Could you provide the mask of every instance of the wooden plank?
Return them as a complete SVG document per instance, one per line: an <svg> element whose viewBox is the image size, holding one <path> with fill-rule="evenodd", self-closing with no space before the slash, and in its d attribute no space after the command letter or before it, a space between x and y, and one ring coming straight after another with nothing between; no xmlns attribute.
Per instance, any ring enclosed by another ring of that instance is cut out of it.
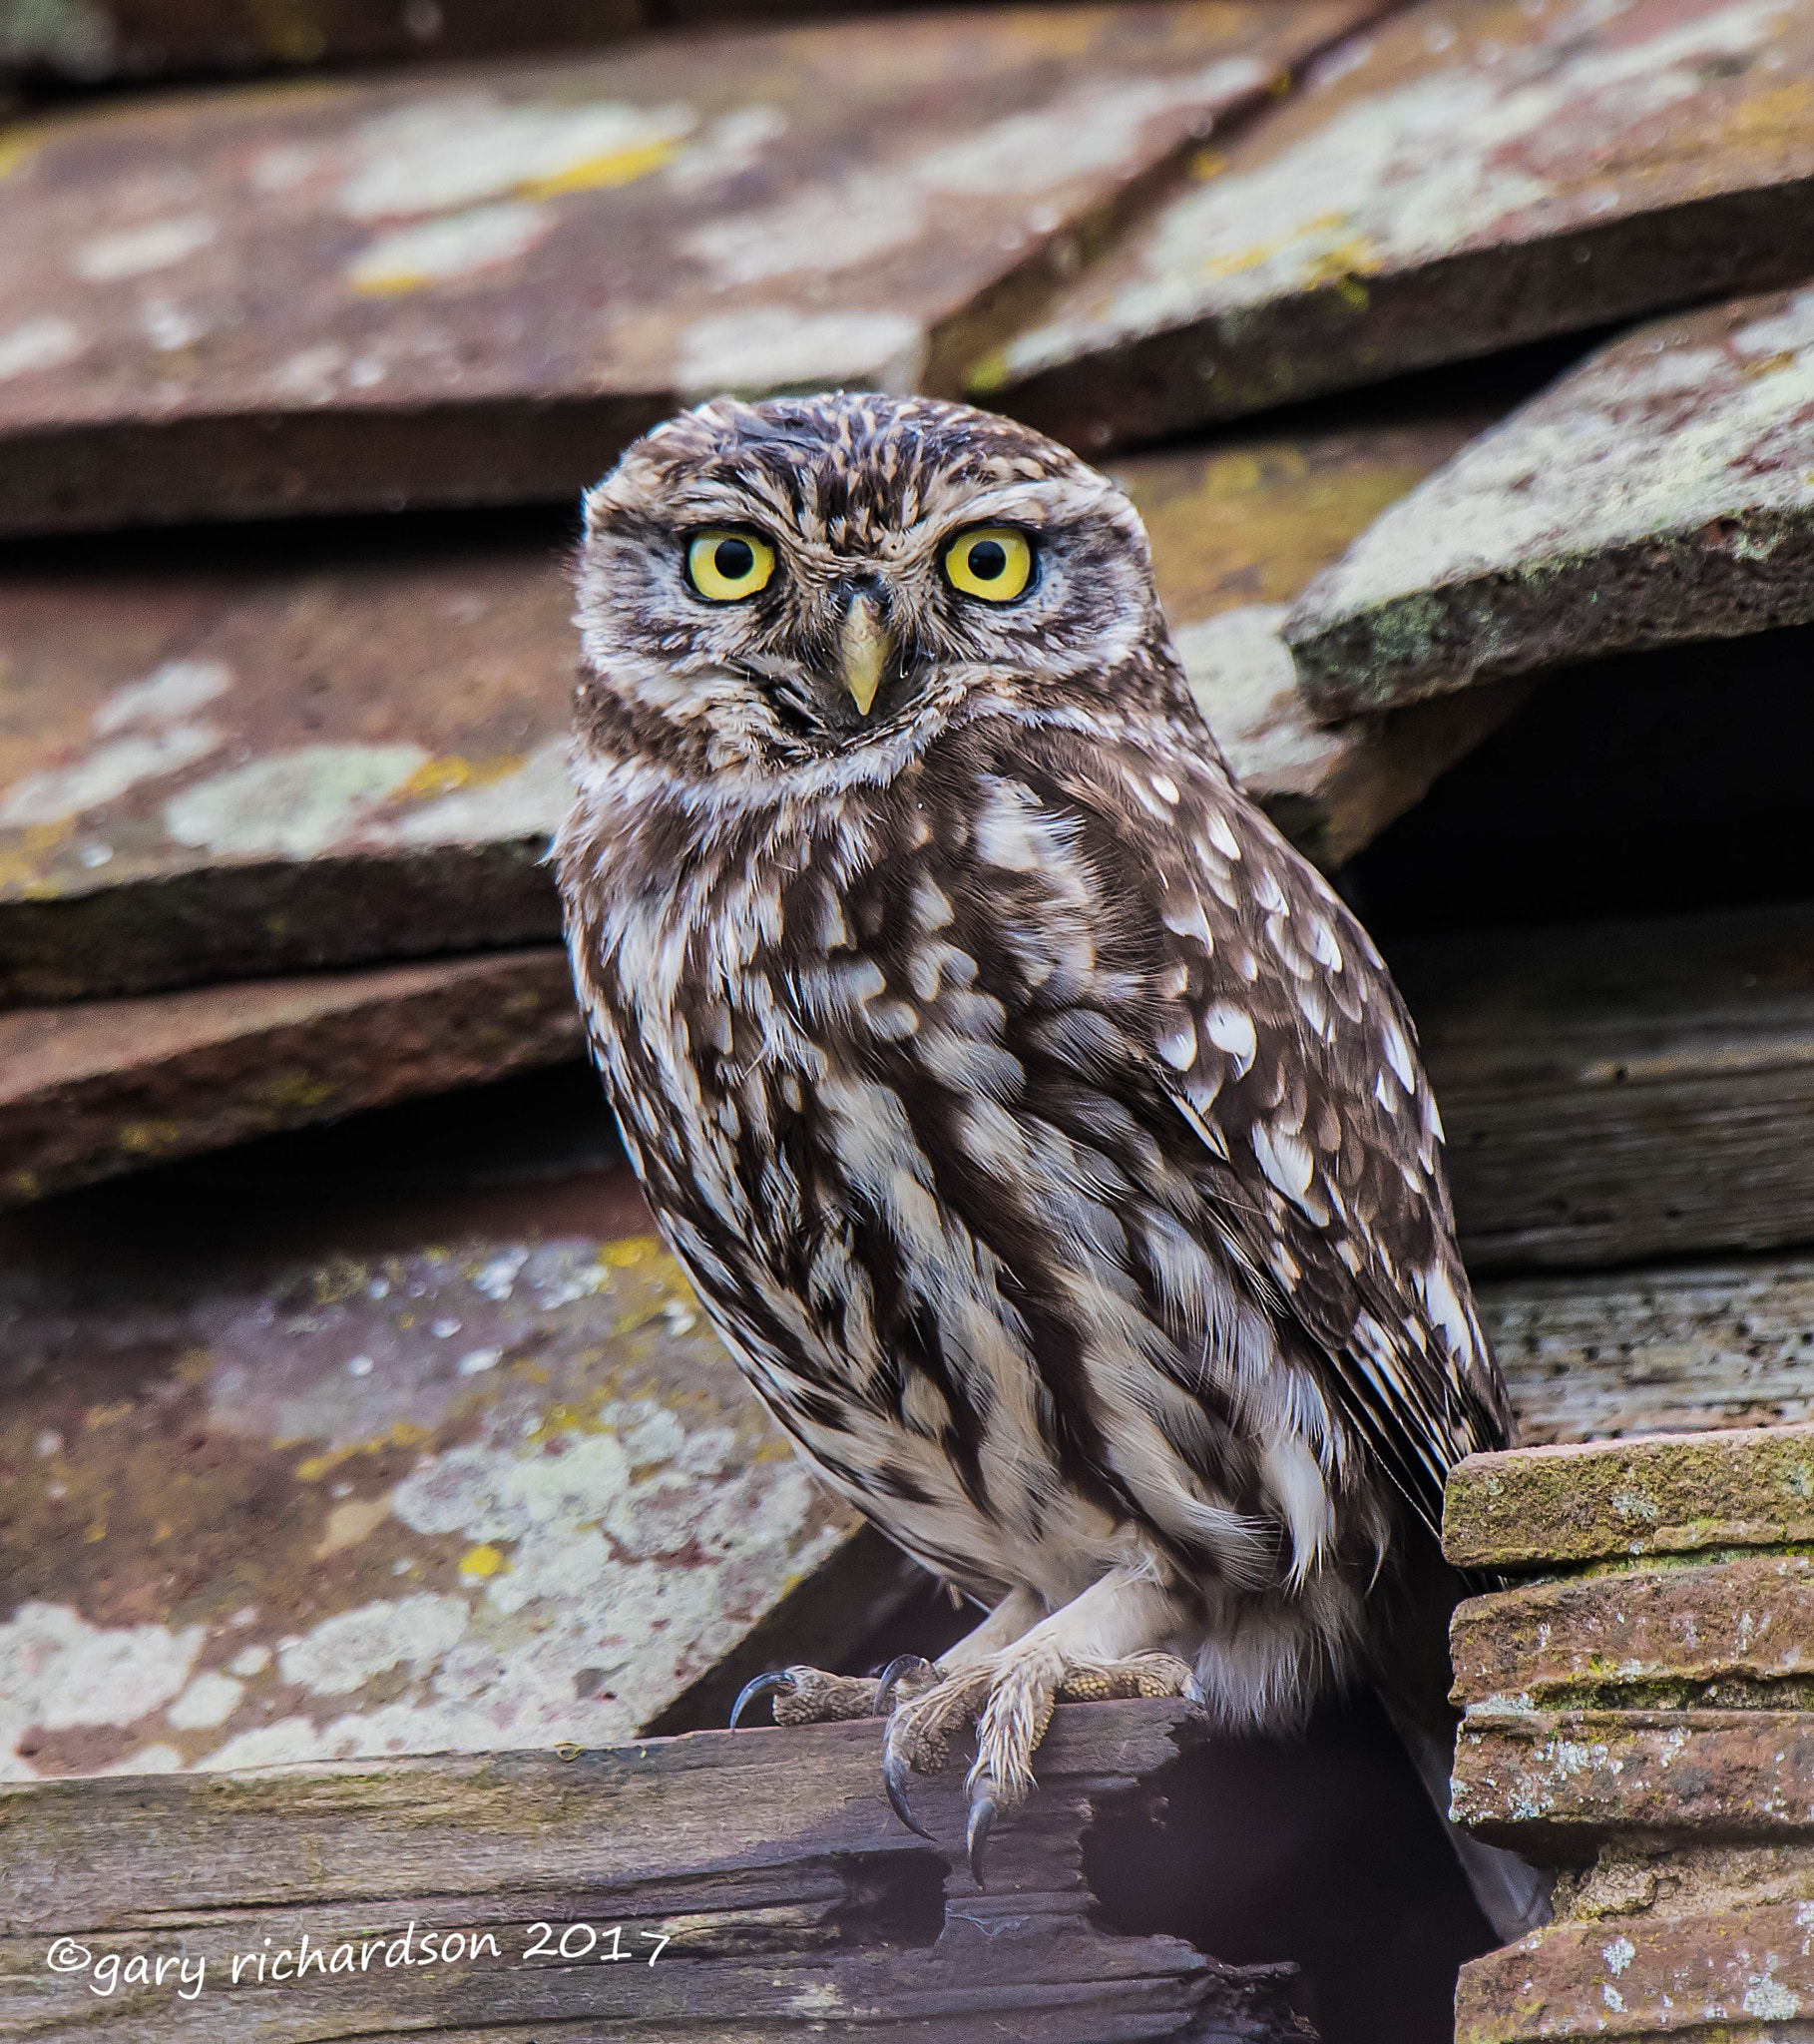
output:
<svg viewBox="0 0 1814 2044"><path fill-rule="evenodd" d="M584 1042L565 950L551 948L273 981L252 981L136 999L0 1012L0 1205L25 1201L158 1162L423 1095L497 1079L511 1071L583 1056Z"/></svg>
<svg viewBox="0 0 1814 2044"><path fill-rule="evenodd" d="M561 522L546 520L502 536L492 529L317 542L238 537L231 557L198 566L187 546L157 575L44 555L0 578L0 1001L49 1001L559 935L559 905L540 854L567 801L565 759L576 649ZM1121 473L1151 525L1156 576L1211 719L1250 789L1315 857L1339 861L1379 830L1511 706L1490 692L1329 733L1304 716L1276 630L1277 607L1391 500L1463 443L1478 421L1468 416L1135 460Z"/></svg>
<svg viewBox="0 0 1814 2044"><path fill-rule="evenodd" d="M1531 1446L1650 1432L1680 1432L1814 1420L1814 1260L1792 1259L1718 1265L1673 1265L1648 1271L1492 1280L1477 1287L1484 1325L1511 1390L1523 1443Z"/></svg>
<svg viewBox="0 0 1814 2044"><path fill-rule="evenodd" d="M534 1130L517 1130L513 1151L484 1159L476 1131L458 1159L429 1158L412 1192L409 1161L343 1135L312 1167L293 1150L259 1174L105 1189L7 1217L0 1230L0 1779L228 1768L301 1760L629 1739L748 1648L783 1660L847 1655L922 1581L813 1481L765 1416L655 1237L628 1173L535 1164Z"/></svg>
<svg viewBox="0 0 1814 2044"><path fill-rule="evenodd" d="M415 5L373 6L362 0L310 0L283 8L262 8L245 0L84 0L82 5L44 5L41 0L0 0L0 73L8 69L76 84L336 63L454 58L604 41L634 30L644 19L638 0L532 0L506 8L481 0L418 0Z"/></svg>
<svg viewBox="0 0 1814 2044"><path fill-rule="evenodd" d="M1113 1934L1096 1923L1079 1840L1095 1808L1132 1793L1193 1736L1186 1706L1062 1706L1042 1748L1039 1794L993 1841L990 1892L977 1893L962 1865L962 1770L954 1767L918 1790L936 1848L905 1831L882 1795L878 1724L701 1735L571 1757L521 1753L0 1789L7 1857L0 1950L0 2037L178 2039L372 2037L475 2039L482 2034L694 2037L724 2044L800 2036L978 2044L1012 2033L1086 2044L1164 2038L1305 2044L1312 2034L1288 2009L1292 1967L1224 1968L1176 1938ZM234 1954L302 1954L301 1937L341 1971L263 1981ZM147 1987L127 1983L134 1958L187 1960ZM494 1949L435 1964L451 1937L490 1936Z"/></svg>
<svg viewBox="0 0 1814 2044"><path fill-rule="evenodd" d="M1599 14L1554 0L1426 0L1330 55L1298 101L1192 162L1190 180L1026 331L983 364L972 387L1087 451L1508 345L1714 296L1787 284L1804 274L1814 202L1814 5L1804 0L1651 0Z"/></svg>
<svg viewBox="0 0 1814 2044"><path fill-rule="evenodd" d="M1814 1243L1814 908L1796 904L1690 917L1402 941L1390 946L1394 971L1417 1020L1423 1054L1448 1128L1448 1158L1464 1252L1472 1270L1630 1264L1661 1255Z"/></svg>
<svg viewBox="0 0 1814 2044"><path fill-rule="evenodd" d="M698 394L848 383L948 388L983 345L1005 332L1179 154L1382 0L1174 0L1172 4L956 12L638 43L602 57L276 90L194 93L47 118L12 129L0 167L11 258L0 364L0 532L89 529L125 523L570 498L636 433Z"/></svg>
<svg viewBox="0 0 1814 2044"><path fill-rule="evenodd" d="M1814 505L1806 481L1814 462L1814 290L1752 298L1641 327L1593 354L1394 505L1301 595L1283 629L1311 704L1325 718L1414 700L1490 678L1640 647L1753 633L1814 618Z"/></svg>

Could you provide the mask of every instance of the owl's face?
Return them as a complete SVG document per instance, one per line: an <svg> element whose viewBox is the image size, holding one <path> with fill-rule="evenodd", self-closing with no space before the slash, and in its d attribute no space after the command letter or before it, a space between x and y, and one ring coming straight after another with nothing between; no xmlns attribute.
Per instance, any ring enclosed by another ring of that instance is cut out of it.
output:
<svg viewBox="0 0 1814 2044"><path fill-rule="evenodd" d="M634 731L637 749L689 759L706 769L784 766L924 738L979 706L1036 708L1080 692L1100 701L1133 652L1161 632L1144 533L1131 505L1111 483L1059 446L1009 421L956 404L856 393L751 404L719 399L670 421L640 440L589 497L580 575L581 614L595 709Z"/></svg>

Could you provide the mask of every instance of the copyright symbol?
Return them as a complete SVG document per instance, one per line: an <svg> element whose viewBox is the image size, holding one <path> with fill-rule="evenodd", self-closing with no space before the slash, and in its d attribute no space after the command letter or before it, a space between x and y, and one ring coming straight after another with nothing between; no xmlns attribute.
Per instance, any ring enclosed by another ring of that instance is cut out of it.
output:
<svg viewBox="0 0 1814 2044"><path fill-rule="evenodd" d="M63 1973L82 1971L89 1967L92 1958L89 1950L71 1937L64 1936L55 1941L46 1955L46 1963L52 1971Z"/></svg>

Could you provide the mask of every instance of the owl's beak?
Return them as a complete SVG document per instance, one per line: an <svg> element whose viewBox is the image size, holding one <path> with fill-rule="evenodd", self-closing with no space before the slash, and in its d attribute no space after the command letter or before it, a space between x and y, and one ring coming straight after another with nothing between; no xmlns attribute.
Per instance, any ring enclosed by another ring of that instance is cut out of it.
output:
<svg viewBox="0 0 1814 2044"><path fill-rule="evenodd" d="M840 629L839 652L842 680L862 716L868 716L894 648L893 635L882 621L879 605L874 597L859 593L850 598Z"/></svg>

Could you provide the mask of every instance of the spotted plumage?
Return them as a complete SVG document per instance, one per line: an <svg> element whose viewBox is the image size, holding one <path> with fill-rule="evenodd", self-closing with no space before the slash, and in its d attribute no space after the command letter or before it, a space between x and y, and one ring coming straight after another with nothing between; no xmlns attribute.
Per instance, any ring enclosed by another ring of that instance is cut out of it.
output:
<svg viewBox="0 0 1814 2044"><path fill-rule="evenodd" d="M1027 1792L1030 1755L1055 1696L1188 1687L1225 1728L1291 1730L1329 1687L1382 1671L1381 1630L1430 1571L1445 1473L1462 1454L1506 1442L1508 1409L1455 1247L1438 1118L1403 1005L1361 925L1235 785L1185 685L1153 595L1145 535L1125 497L1063 449L1007 421L930 400L843 396L702 406L646 436L589 497L579 587L587 669L578 702L577 798L559 845L576 980L628 1154L708 1314L768 1407L827 1481L928 1567L995 1611L975 1637L894 1685L893 1758L936 1766L958 1721L978 1710L980 1824Z"/></svg>

